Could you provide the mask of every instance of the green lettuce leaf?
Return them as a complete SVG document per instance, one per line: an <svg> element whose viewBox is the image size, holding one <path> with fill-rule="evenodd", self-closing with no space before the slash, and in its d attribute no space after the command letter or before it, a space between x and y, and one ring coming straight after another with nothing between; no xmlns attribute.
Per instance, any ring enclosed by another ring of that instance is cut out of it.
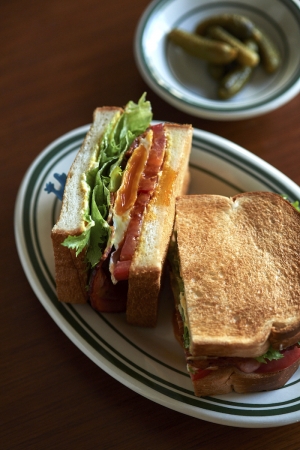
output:
<svg viewBox="0 0 300 450"><path fill-rule="evenodd" d="M119 188L121 184L122 180L122 169L117 164L116 166L112 168L110 175L109 185L108 187L110 192L116 192Z"/></svg>
<svg viewBox="0 0 300 450"><path fill-rule="evenodd" d="M178 304L178 310L181 316L183 324L184 324L183 339L184 348L189 348L190 342L190 336L188 327L186 326L185 317L184 311L181 305L182 304Z"/></svg>
<svg viewBox="0 0 300 450"><path fill-rule="evenodd" d="M292 207L293 205L295 209L300 212L300 208L299 201L295 201L293 202L292 203Z"/></svg>
<svg viewBox="0 0 300 450"><path fill-rule="evenodd" d="M300 205L298 200L297 200L293 202L291 202L287 196L283 194L282 197L286 200L290 201L290 202L295 209L300 212Z"/></svg>
<svg viewBox="0 0 300 450"><path fill-rule="evenodd" d="M258 362L266 364L268 362L267 360L271 361L272 360L278 360L282 358L283 356L283 355L280 351L276 350L271 347L270 347L267 352L263 355L259 357L255 358Z"/></svg>
<svg viewBox="0 0 300 450"><path fill-rule="evenodd" d="M99 261L102 255L101 248L105 248L110 232L110 228L105 218L107 217L108 211L108 207L106 198L109 192L104 183L100 183L95 186L92 193L91 212L94 222L94 226L90 230L90 237L89 244L87 252L87 258L93 268Z"/></svg>
<svg viewBox="0 0 300 450"><path fill-rule="evenodd" d="M63 246L76 250L76 256L78 256L88 244L90 239L90 233L91 229L94 225L94 222L89 214L85 216L85 221L87 225L85 231L79 235L77 236L68 236L64 241L62 244Z"/></svg>
<svg viewBox="0 0 300 450"><path fill-rule="evenodd" d="M176 279L176 296L179 298L181 292L184 293L184 284L180 274L180 263L177 244L176 239L176 233L174 233L174 241L172 238L170 241L167 256L168 261L172 269L173 274Z"/></svg>
<svg viewBox="0 0 300 450"><path fill-rule="evenodd" d="M172 238L170 241L167 256L168 261L171 267L172 273L173 274L172 281L172 288L173 292L176 297L176 301L177 307L182 319L183 325L183 343L185 348L189 348L190 343L190 339L189 330L186 324L184 309L181 305L180 300L180 296L184 294L184 284L182 278L180 274L180 263L177 244L176 241L176 233L174 233L174 241Z"/></svg>
<svg viewBox="0 0 300 450"><path fill-rule="evenodd" d="M68 247L76 249L76 256L87 246L87 260L93 267L98 263L106 246L110 232L110 228L107 222L110 205L110 193L116 191L119 187L121 183L123 173L121 168L124 155L136 137L145 131L149 126L152 119L151 103L146 100L146 94L144 93L137 104L131 101L127 104L122 115L114 123L110 123L99 145L99 154L98 167L89 171L85 175L87 183L90 187L91 195L89 210L85 212L84 218L87 222L87 229L82 235L73 237L69 236L62 244Z"/></svg>

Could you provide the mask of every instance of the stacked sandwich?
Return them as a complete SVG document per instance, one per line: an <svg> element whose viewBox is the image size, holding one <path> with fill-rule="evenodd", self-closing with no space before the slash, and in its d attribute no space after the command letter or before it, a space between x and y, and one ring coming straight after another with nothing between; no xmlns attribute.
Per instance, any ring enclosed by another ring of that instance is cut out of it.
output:
<svg viewBox="0 0 300 450"><path fill-rule="evenodd" d="M188 368L196 395L224 394L233 390L241 393L275 389L285 384L300 365L300 314L300 214L290 203L277 194L265 192L244 193L231 198L213 195L187 196L188 166L192 137L192 126L167 123L152 125L151 104L142 96L138 103L129 102L124 109L116 107L102 107L95 110L92 124L68 174L59 218L52 230L57 292L59 301L73 303L88 303L96 310L102 312L126 312L126 320L133 325L153 327L157 323L158 301L163 270L168 250L172 289L174 293L177 322L177 337L184 349Z"/></svg>
<svg viewBox="0 0 300 450"><path fill-rule="evenodd" d="M171 265L172 286L176 303L176 312L178 323L177 336L185 350L187 366L197 396L223 394L233 391L244 393L276 389L284 385L298 368L300 361L300 349L298 343L300 337L300 214L291 204L280 196L269 192L241 193L232 198L214 195L183 196L177 199L175 225L176 233L170 249L169 258Z"/></svg>
<svg viewBox="0 0 300 450"><path fill-rule="evenodd" d="M57 296L61 302L84 303L89 301L93 308L102 312L126 312L127 322L141 326L155 326L157 319L158 301L162 272L173 227L176 197L186 191L188 182L188 165L192 136L192 126L167 123L151 125L152 113L150 104L143 95L137 104L129 102L124 109L116 107L103 107L95 110L92 124L68 174L59 218L52 230L52 241L54 250Z"/></svg>

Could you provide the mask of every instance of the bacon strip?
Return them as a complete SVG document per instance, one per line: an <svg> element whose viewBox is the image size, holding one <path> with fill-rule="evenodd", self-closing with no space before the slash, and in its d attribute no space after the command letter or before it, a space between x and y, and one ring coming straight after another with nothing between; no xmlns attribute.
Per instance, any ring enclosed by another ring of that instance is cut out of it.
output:
<svg viewBox="0 0 300 450"><path fill-rule="evenodd" d="M127 230L121 250L120 257L115 266L113 275L117 281L128 279L130 266L137 244L140 233L145 210L154 192L158 179L158 175L163 163L164 153L166 140L163 123L151 127L153 134L153 141L145 168L139 182L137 199L136 200L130 215L131 218Z"/></svg>

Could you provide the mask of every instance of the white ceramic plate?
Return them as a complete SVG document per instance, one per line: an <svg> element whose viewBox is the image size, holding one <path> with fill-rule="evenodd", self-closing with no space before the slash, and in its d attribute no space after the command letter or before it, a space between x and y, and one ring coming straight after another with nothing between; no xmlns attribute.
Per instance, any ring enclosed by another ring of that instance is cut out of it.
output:
<svg viewBox="0 0 300 450"><path fill-rule="evenodd" d="M148 85L160 96L169 103L183 111L196 116L212 119L222 120L243 119L263 114L282 106L300 92L300 54L299 50L300 36L300 15L299 2L291 0L242 0L230 1L208 0L156 0L150 4L140 19L137 29L134 43L136 62L141 74ZM242 14L246 16L267 33L278 47L283 57L283 62L280 69L273 75L266 75L261 67L256 68L253 77L245 88L233 98L225 101L218 100L216 82L210 79L205 62L188 55L173 44L167 41L167 35L172 28L179 28L192 32L198 22L208 17L220 14L225 12Z"/></svg>
<svg viewBox="0 0 300 450"><path fill-rule="evenodd" d="M67 173L88 129L86 125L63 136L48 146L37 158L28 170L20 187L15 208L15 234L17 247L23 268L36 295L56 323L82 351L101 368L130 389L164 406L201 419L222 424L245 427L271 427L300 421L300 369L283 388L272 392L247 395L234 394L216 397L195 398L189 377L186 372L183 352L173 335L172 322L173 303L166 280L161 297L158 325L155 329L141 329L126 325L124 314L98 314L88 305L70 305L58 303L55 292L54 269L50 232L60 210L60 202L54 195L45 192L45 184L52 180L59 187L53 177L55 173ZM190 193L216 193L230 196L242 191L267 190L287 194L291 200L300 199L300 189L287 177L251 153L224 139L203 131L195 130L190 165L192 177Z"/></svg>

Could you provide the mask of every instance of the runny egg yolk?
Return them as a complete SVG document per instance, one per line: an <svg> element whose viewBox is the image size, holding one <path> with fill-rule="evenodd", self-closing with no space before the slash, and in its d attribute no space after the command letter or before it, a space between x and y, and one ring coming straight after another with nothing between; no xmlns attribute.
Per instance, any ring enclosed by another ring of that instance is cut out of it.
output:
<svg viewBox="0 0 300 450"><path fill-rule="evenodd" d="M152 130L149 130L144 138L142 138L138 147L134 151L129 160L123 175L122 183L117 193L114 209L115 215L121 216L132 208L136 200L140 178L142 174L147 161L153 138L153 134Z"/></svg>

